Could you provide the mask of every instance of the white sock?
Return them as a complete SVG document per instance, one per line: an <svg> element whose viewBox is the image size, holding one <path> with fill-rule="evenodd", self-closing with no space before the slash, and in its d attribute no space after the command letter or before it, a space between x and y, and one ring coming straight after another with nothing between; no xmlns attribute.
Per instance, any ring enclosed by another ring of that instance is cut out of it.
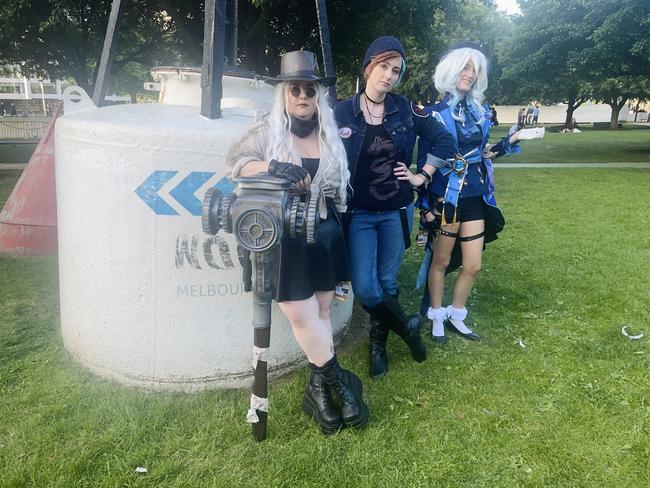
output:
<svg viewBox="0 0 650 488"><path fill-rule="evenodd" d="M429 307L427 313L427 317L432 320L432 335L436 337L441 337L445 335L444 330L444 321L447 317L447 311L445 307L435 308Z"/></svg>
<svg viewBox="0 0 650 488"><path fill-rule="evenodd" d="M464 321L467 315L467 310L464 306L462 309L457 309L451 305L447 307L447 312L450 321L459 332L463 334L468 334L473 331L465 326Z"/></svg>

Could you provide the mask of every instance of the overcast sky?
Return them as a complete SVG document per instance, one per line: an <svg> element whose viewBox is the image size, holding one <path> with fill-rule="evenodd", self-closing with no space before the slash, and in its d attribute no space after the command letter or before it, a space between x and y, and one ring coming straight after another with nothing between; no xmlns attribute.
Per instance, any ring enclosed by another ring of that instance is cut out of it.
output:
<svg viewBox="0 0 650 488"><path fill-rule="evenodd" d="M499 10L505 10L509 14L521 14L516 0L495 0L495 4L496 3Z"/></svg>

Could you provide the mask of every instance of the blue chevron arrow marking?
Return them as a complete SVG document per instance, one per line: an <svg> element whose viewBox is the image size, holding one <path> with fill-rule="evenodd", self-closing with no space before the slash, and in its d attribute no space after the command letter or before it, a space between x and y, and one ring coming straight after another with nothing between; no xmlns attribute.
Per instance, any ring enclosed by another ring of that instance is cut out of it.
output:
<svg viewBox="0 0 650 488"><path fill-rule="evenodd" d="M180 215L170 206L169 206L157 192L171 179L179 172L176 171L155 171L134 191L141 199L147 205L158 215Z"/></svg>
<svg viewBox="0 0 650 488"><path fill-rule="evenodd" d="M200 216L202 211L202 201L197 198L194 194L197 190L215 174L214 172L192 172L186 177L168 193L194 216Z"/></svg>
<svg viewBox="0 0 650 488"><path fill-rule="evenodd" d="M231 179L226 176L225 176L219 180L214 186L214 187L219 189L223 195L226 195L232 192L235 188L235 186Z"/></svg>
<svg viewBox="0 0 650 488"><path fill-rule="evenodd" d="M157 192L179 172L177 171L164 171L160 170L152 173L134 192L158 215L180 215L177 211L168 204ZM192 172L169 192L171 196L194 216L200 216L202 209L202 201L195 196L195 192L217 173L213 172ZM234 190L235 186L229 177L223 176L214 186L225 195L230 193Z"/></svg>

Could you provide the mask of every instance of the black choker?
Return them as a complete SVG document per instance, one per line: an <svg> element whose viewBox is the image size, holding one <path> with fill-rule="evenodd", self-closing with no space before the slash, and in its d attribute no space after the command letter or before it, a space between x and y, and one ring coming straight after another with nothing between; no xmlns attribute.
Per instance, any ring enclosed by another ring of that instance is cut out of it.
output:
<svg viewBox="0 0 650 488"><path fill-rule="evenodd" d="M372 98L367 95L367 92L364 91L364 96L371 102L378 105L384 102L385 98L380 101L376 101L372 99Z"/></svg>
<svg viewBox="0 0 650 488"><path fill-rule="evenodd" d="M317 114L314 114L312 118L307 120L294 117L295 116L290 116L291 120L291 132L295 135L300 138L306 137L313 132L314 128L318 125L318 119Z"/></svg>

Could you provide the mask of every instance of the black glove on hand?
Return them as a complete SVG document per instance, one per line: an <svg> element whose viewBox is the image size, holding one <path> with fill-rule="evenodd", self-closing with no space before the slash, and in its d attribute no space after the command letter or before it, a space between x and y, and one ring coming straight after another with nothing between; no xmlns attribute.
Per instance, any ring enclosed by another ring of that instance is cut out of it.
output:
<svg viewBox="0 0 650 488"><path fill-rule="evenodd" d="M268 172L272 175L284 178L294 183L298 183L309 176L309 172L305 168L291 163L279 162L273 159L269 163Z"/></svg>
<svg viewBox="0 0 650 488"><path fill-rule="evenodd" d="M439 227L439 219L434 218L433 220L429 221L426 219L426 215L431 213L431 210L427 209L420 209L420 220L419 229L426 231L432 235Z"/></svg>

